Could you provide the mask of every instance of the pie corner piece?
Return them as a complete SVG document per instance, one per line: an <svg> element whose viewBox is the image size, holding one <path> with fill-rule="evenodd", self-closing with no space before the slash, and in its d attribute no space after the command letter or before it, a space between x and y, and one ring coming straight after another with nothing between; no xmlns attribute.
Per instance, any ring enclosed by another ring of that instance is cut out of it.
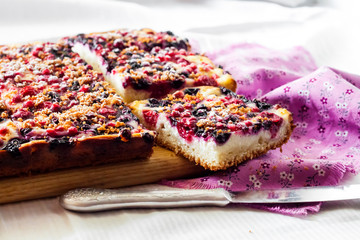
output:
<svg viewBox="0 0 360 240"><path fill-rule="evenodd" d="M294 127L291 113L278 105L272 105L255 100L249 100L225 88L205 86L180 90L160 100L152 99L132 102L129 106L147 128L155 130L158 134L156 142L160 145L170 149L177 153L182 155L207 169L214 171L223 170L247 160L260 156L272 149L279 148L288 141Z"/></svg>
<svg viewBox="0 0 360 240"><path fill-rule="evenodd" d="M151 155L155 132L142 128L137 119L111 86L104 80L103 76L95 71L66 45L49 43L36 43L10 47L5 46L0 49L0 87L1 91L0 108L0 172L0 177L27 175L33 173L49 172L53 170L80 167L110 163L139 158L146 158Z"/></svg>
<svg viewBox="0 0 360 240"><path fill-rule="evenodd" d="M161 98L172 92L186 87L201 86L222 86L235 91L236 83L232 76L219 67L214 65L210 59L203 55L193 53L187 39L178 37L169 31L165 32L156 32L150 29L134 30L121 29L107 32L99 33L80 34L74 37L66 38L62 40L71 45L73 50L77 53L97 70L102 72L107 81L111 83L115 88L118 94L123 98L125 102L150 98Z"/></svg>

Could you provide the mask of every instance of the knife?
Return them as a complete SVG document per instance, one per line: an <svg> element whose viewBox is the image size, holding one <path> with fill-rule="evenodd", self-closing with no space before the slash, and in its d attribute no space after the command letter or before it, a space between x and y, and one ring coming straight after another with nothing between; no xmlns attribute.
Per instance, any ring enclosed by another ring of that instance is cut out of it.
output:
<svg viewBox="0 0 360 240"><path fill-rule="evenodd" d="M115 189L106 189L84 188L71 190L60 197L59 201L61 206L66 209L74 211L85 212L101 211L105 210L127 208L170 208L183 207L206 206L215 206L222 207L232 203L296 203L313 202L334 201L355 199L360 198L360 184L356 184L341 186L333 186L294 188L267 190L254 190L238 192L230 192L222 188L212 189L187 189L177 188L154 184Z"/></svg>

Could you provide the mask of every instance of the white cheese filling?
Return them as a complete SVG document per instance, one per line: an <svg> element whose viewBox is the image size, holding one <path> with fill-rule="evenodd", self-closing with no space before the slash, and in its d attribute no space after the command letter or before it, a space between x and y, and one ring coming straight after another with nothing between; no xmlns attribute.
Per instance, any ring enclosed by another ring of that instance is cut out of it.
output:
<svg viewBox="0 0 360 240"><path fill-rule="evenodd" d="M72 49L75 52L79 54L81 58L82 58L96 70L102 72L104 76L106 81L110 83L115 90L117 94L121 96L125 102L129 102L140 99L144 99L149 98L151 93L143 90L133 90L130 86L125 90L123 83L124 83L123 76L117 73L109 73L107 70L107 65L104 63L102 58L96 55L96 53L90 49L87 45L84 45L80 43L75 43Z"/></svg>
<svg viewBox="0 0 360 240"><path fill-rule="evenodd" d="M244 135L233 132L228 140L223 144L219 145L211 138L207 141L203 138L194 136L191 142L187 142L184 138L180 136L176 127L171 126L171 125L165 114L159 114L158 120L155 129L159 134L159 138L164 140L169 144L180 147L190 155L204 160L213 164L217 164L221 162L225 159L232 160L235 156L238 157L244 156L249 152L262 150L268 146L284 140L287 135L287 132L290 127L289 122L285 118L279 129L277 135L273 138L271 138L271 133L267 130L261 130L256 134Z"/></svg>

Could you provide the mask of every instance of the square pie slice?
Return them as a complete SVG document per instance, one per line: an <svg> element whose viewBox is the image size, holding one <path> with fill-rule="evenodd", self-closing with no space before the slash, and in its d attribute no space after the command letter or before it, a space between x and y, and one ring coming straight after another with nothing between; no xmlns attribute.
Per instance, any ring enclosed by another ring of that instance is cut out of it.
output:
<svg viewBox="0 0 360 240"><path fill-rule="evenodd" d="M34 172L45 172L57 169L86 166L138 158L148 157L151 153L155 134L151 131L142 129L138 119L124 103L114 90L104 79L102 74L95 71L66 45L47 43L41 43L17 46L0 46L0 177L27 174Z"/></svg>
<svg viewBox="0 0 360 240"><path fill-rule="evenodd" d="M255 100L249 100L242 96L237 95L228 89L221 87L206 87L189 88L177 91L160 100L153 98L131 103L130 107L146 127L157 131L158 135L156 139L157 143L179 153L207 169L214 170L222 170L266 153L268 151L282 146L289 138L294 127L291 113L278 105L272 105Z"/></svg>
<svg viewBox="0 0 360 240"><path fill-rule="evenodd" d="M188 41L175 36L172 32L156 32L150 29L143 29L138 31L119 30L100 33L81 34L77 36L63 39L63 41L72 46L73 51L77 52L84 60L90 64L97 70L102 72L106 79L116 90L119 95L123 98L125 102L150 98L160 98L179 89L195 86L222 86L235 91L236 84L231 75L226 73L220 68L215 66L207 57L192 53Z"/></svg>

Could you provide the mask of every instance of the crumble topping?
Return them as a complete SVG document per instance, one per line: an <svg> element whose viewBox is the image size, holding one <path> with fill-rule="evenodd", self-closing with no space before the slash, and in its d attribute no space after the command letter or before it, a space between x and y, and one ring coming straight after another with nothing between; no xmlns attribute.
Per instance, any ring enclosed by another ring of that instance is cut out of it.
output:
<svg viewBox="0 0 360 240"><path fill-rule="evenodd" d="M231 134L239 134L244 135L255 134L262 130L269 131L272 138L275 138L284 119L277 115L273 112L281 107L278 105L271 105L267 103L256 100L250 100L240 95L238 95L225 88L221 87L219 88L213 88L210 93L203 92L200 88L189 88L175 92L160 100L153 98L146 100L142 113L145 120L148 124L154 127L157 123L159 113L165 113L172 126L177 128L178 134L189 142L195 137L200 137L207 141L212 139L219 144L223 144L230 138Z"/></svg>
<svg viewBox="0 0 360 240"><path fill-rule="evenodd" d="M149 142L154 134L142 129L138 120L104 79L102 74L92 70L91 66L86 64L76 53L72 52L70 47L66 44L41 43L18 46L0 46L0 136L0 148L15 154L19 153L18 148L24 143L34 140L42 139L50 142L51 146L64 143L71 144L78 139L99 135L116 134L121 141L129 141L132 135L140 134Z"/></svg>
<svg viewBox="0 0 360 240"><path fill-rule="evenodd" d="M222 69L215 67L213 63L206 57L192 53L187 39L182 39L176 36L171 32L155 32L149 29L144 29L139 31L135 31L119 30L105 33L81 34L71 38L65 38L64 41L71 46L78 44L82 44L97 55L101 60L106 68L106 74L120 75L122 84L125 89L130 87L136 90L144 90L149 92L151 98L159 98L164 96L173 90L191 86L219 86L218 79L225 74Z"/></svg>

